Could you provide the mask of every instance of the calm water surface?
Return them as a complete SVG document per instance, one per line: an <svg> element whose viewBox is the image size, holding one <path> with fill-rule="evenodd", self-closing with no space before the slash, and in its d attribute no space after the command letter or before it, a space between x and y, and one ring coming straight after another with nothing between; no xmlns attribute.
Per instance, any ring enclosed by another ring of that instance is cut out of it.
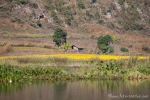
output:
<svg viewBox="0 0 150 100"><path fill-rule="evenodd" d="M115 80L105 81L100 80L98 81L87 81L67 82L52 83L44 82L38 82L34 84L32 83L24 84L24 85L20 83L21 84L16 83L6 84L0 84L0 100L130 100L150 100L150 80L138 81L113 81Z"/></svg>

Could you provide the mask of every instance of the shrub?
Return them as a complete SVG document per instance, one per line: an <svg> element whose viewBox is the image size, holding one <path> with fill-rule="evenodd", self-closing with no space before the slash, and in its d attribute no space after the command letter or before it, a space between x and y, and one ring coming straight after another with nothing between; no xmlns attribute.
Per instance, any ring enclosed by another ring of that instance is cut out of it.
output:
<svg viewBox="0 0 150 100"><path fill-rule="evenodd" d="M122 4L126 1L124 0L118 0L118 2L120 5L124 5Z"/></svg>
<svg viewBox="0 0 150 100"><path fill-rule="evenodd" d="M53 47L49 46L46 46L45 44L44 48L51 49Z"/></svg>
<svg viewBox="0 0 150 100"><path fill-rule="evenodd" d="M92 0L92 4L93 3L97 2L97 0Z"/></svg>
<svg viewBox="0 0 150 100"><path fill-rule="evenodd" d="M119 49L123 52L127 52L130 51L126 48L122 47Z"/></svg>
<svg viewBox="0 0 150 100"><path fill-rule="evenodd" d="M31 3L30 6L36 9L38 8L38 4L36 3Z"/></svg>
<svg viewBox="0 0 150 100"><path fill-rule="evenodd" d="M67 52L70 47L71 49L71 45L69 43L65 43L59 48L62 49L66 52Z"/></svg>
<svg viewBox="0 0 150 100"><path fill-rule="evenodd" d="M100 20L96 23L99 24L103 24L105 22L102 20Z"/></svg>
<svg viewBox="0 0 150 100"><path fill-rule="evenodd" d="M81 9L85 9L84 3L82 1L78 1L78 8Z"/></svg>
<svg viewBox="0 0 150 100"><path fill-rule="evenodd" d="M102 12L105 16L107 13L107 12L105 7L101 7Z"/></svg>
<svg viewBox="0 0 150 100"><path fill-rule="evenodd" d="M58 18L55 11L53 9L51 12L51 16L52 16L55 23L60 24L61 22L62 21L58 19L60 18Z"/></svg>
<svg viewBox="0 0 150 100"><path fill-rule="evenodd" d="M106 47L106 51L103 53L108 53L106 54L114 52L114 47L109 45L107 46Z"/></svg>
<svg viewBox="0 0 150 100"><path fill-rule="evenodd" d="M92 16L94 15L90 14L90 12L86 10L86 17L87 15L90 19L94 17Z"/></svg>
<svg viewBox="0 0 150 100"><path fill-rule="evenodd" d="M95 35L91 35L90 38L92 39L96 38Z"/></svg>
<svg viewBox="0 0 150 100"><path fill-rule="evenodd" d="M97 19L97 21L100 17L100 15L97 11L95 14L95 19Z"/></svg>
<svg viewBox="0 0 150 100"><path fill-rule="evenodd" d="M143 52L144 51L150 53L150 48L144 45L142 47Z"/></svg>
<svg viewBox="0 0 150 100"><path fill-rule="evenodd" d="M133 30L142 30L143 28L143 26L138 24L134 24L133 26Z"/></svg>
<svg viewBox="0 0 150 100"><path fill-rule="evenodd" d="M41 24L40 20L39 20L36 22L37 26L42 27L42 22Z"/></svg>
<svg viewBox="0 0 150 100"><path fill-rule="evenodd" d="M14 0L18 3L16 4L24 4L24 5L29 3L29 0Z"/></svg>
<svg viewBox="0 0 150 100"><path fill-rule="evenodd" d="M26 47L34 47L34 45L29 43L29 44L26 45Z"/></svg>
<svg viewBox="0 0 150 100"><path fill-rule="evenodd" d="M111 37L113 41L114 42L118 40L116 36L111 36Z"/></svg>

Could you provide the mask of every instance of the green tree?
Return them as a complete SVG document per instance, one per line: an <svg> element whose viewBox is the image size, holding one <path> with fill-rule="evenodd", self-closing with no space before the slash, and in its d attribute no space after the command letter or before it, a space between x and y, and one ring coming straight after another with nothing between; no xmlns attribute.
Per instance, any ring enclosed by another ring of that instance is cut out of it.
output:
<svg viewBox="0 0 150 100"><path fill-rule="evenodd" d="M109 44L110 42L114 42L113 41L110 35L106 35L104 36L100 36L97 41L98 48L101 50L102 50L103 53L108 53L113 52L113 47L110 47Z"/></svg>
<svg viewBox="0 0 150 100"><path fill-rule="evenodd" d="M106 35L104 36L100 36L98 39L97 44L100 45L98 44L103 44L107 46L108 44L109 46L109 43L113 41L110 35Z"/></svg>
<svg viewBox="0 0 150 100"><path fill-rule="evenodd" d="M59 46L64 45L62 44L66 43L66 41L67 33L60 28L57 28L54 33L53 38L53 43L54 41L56 45Z"/></svg>

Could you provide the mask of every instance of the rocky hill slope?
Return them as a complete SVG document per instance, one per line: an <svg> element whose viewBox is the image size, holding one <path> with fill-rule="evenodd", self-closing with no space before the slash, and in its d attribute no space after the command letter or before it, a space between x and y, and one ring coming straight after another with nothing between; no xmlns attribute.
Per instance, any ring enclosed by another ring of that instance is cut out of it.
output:
<svg viewBox="0 0 150 100"><path fill-rule="evenodd" d="M0 9L1 29L3 29L3 27L10 27L15 29L19 28L23 28L20 30L27 28L39 29L40 30L39 28L48 29L54 29L59 26L59 27L70 28L72 29L88 25L89 24L99 24L117 32L132 31L141 31L141 33L146 34L148 35L150 30L150 1L148 0L3 0L1 1L0 2Z"/></svg>

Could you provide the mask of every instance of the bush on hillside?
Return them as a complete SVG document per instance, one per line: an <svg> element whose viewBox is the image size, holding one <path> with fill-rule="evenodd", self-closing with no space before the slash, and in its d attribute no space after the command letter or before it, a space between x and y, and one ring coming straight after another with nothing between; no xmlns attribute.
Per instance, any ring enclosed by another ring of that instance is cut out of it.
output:
<svg viewBox="0 0 150 100"><path fill-rule="evenodd" d="M64 43L61 47L60 45L60 49L64 50L64 52L67 52L70 47L71 49L71 45L68 43Z"/></svg>
<svg viewBox="0 0 150 100"><path fill-rule="evenodd" d="M125 1L126 0L118 0L118 3L121 5L123 5Z"/></svg>
<svg viewBox="0 0 150 100"><path fill-rule="evenodd" d="M55 11L53 9L51 12L51 16L52 16L55 23L60 24L61 22L61 21L57 16Z"/></svg>
<svg viewBox="0 0 150 100"><path fill-rule="evenodd" d="M38 4L36 3L32 3L29 5L33 8L37 9L38 8Z"/></svg>
<svg viewBox="0 0 150 100"><path fill-rule="evenodd" d="M148 53L150 53L150 48L147 46L143 45L142 48L142 50Z"/></svg>
<svg viewBox="0 0 150 100"><path fill-rule="evenodd" d="M78 8L81 9L85 9L85 6L83 2L79 0L78 3Z"/></svg>
<svg viewBox="0 0 150 100"><path fill-rule="evenodd" d="M102 20L100 20L96 23L99 24L103 24L105 22Z"/></svg>
<svg viewBox="0 0 150 100"><path fill-rule="evenodd" d="M93 3L97 2L97 0L92 0L92 4Z"/></svg>
<svg viewBox="0 0 150 100"><path fill-rule="evenodd" d="M29 0L14 0L18 3L16 4L24 4L24 5L29 3Z"/></svg>
<svg viewBox="0 0 150 100"><path fill-rule="evenodd" d="M42 27L42 22L41 24L40 20L39 20L36 22L37 26Z"/></svg>
<svg viewBox="0 0 150 100"><path fill-rule="evenodd" d="M126 48L122 47L121 46L120 51L124 52L128 52L129 50Z"/></svg>

